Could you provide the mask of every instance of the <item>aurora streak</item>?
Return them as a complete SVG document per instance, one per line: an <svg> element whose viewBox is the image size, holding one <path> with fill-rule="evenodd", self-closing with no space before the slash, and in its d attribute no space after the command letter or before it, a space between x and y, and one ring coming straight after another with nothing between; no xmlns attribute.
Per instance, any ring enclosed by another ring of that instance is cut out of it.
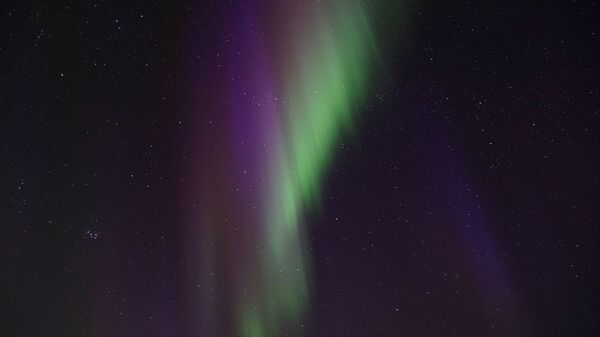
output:
<svg viewBox="0 0 600 337"><path fill-rule="evenodd" d="M241 62L234 57L230 58L229 70L233 82L229 85L233 130L232 138L233 166L246 168L239 184L253 206L236 206L236 202L223 196L227 209L224 213L244 229L237 239L223 233L221 239L237 250L230 259L229 275L234 281L223 291L232 302L219 309L213 304L206 304L202 314L214 320L225 313L231 316L235 335L257 337L307 334L302 329L310 320L311 292L311 262L306 240L305 216L318 210L321 198L321 186L343 138L353 126L367 91L369 75L376 58L375 42L364 6L355 1L333 1L326 4L320 3L287 12L281 20L285 36L271 39L265 37L256 25L258 21L255 9L250 6L246 7L240 28L242 39L234 41L231 55L244 55L246 62ZM216 286L209 275L218 271L214 248L205 237L214 237L220 229L213 225L212 229L204 229L203 260L203 279L206 288ZM208 205L203 218L210 224L212 211ZM206 198L212 200L219 188L212 186ZM206 289L203 296L211 296Z"/></svg>

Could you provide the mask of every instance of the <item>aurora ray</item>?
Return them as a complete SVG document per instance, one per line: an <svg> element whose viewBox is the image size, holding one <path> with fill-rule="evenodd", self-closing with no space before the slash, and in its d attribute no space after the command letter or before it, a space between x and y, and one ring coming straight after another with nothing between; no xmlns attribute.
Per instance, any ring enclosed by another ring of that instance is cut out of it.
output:
<svg viewBox="0 0 600 337"><path fill-rule="evenodd" d="M229 69L232 81L229 86L233 129L233 163L225 165L249 168L237 182L253 206L241 205L234 200L226 201L228 221L242 223L243 233L236 239L224 233L222 238L237 248L231 255L228 275L234 280L225 292L232 302L224 306L236 328L230 333L241 336L263 337L306 334L300 330L310 321L309 313L311 292L310 259L306 242L305 214L317 211L321 200L321 186L343 137L350 132L367 90L369 74L376 59L376 50L366 10L358 1L331 1L288 11L281 20L280 45L264 36L258 27L257 9L251 6L245 6L238 40L234 41ZM203 278L206 284L215 285L206 274L216 272L215 262L208 258ZM213 224L213 228L205 231L205 237L224 230ZM216 308L207 308L204 314L208 317L217 317ZM203 256L215 256L205 245ZM215 209L205 209L206 214L213 214ZM234 55L243 55L243 62Z"/></svg>
<svg viewBox="0 0 600 337"><path fill-rule="evenodd" d="M310 23L305 24L303 41L293 41L293 60L283 60L284 68L291 70L283 79L285 103L280 106L278 123L274 124L280 130L270 130L276 145L271 155L275 164L267 168L269 187L264 202L265 207L263 222L265 229L263 240L267 248L260 258L259 272L261 281L255 292L241 307L240 334L255 336L279 336L282 330L300 325L309 305L310 282L309 257L306 251L302 215L304 210L311 211L318 206L320 198L320 186L342 137L353 123L353 118L365 93L371 59L374 54L374 43L364 10L357 2L345 1L328 6L318 6Z"/></svg>

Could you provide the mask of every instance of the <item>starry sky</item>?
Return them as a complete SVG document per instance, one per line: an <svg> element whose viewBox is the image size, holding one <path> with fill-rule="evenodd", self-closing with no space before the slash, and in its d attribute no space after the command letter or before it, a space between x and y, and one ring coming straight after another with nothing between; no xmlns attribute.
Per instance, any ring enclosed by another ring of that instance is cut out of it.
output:
<svg viewBox="0 0 600 337"><path fill-rule="evenodd" d="M593 1L549 1L539 4L522 1L297 0L283 1L7 1L0 4L0 321L0 336L312 337L481 336L597 336L600 332L600 264L598 116L600 112L600 4Z"/></svg>

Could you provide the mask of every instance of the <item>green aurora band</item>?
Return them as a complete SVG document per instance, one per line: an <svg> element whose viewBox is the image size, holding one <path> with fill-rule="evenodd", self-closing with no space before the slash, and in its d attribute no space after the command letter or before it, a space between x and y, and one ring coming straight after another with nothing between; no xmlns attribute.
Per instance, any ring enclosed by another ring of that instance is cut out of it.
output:
<svg viewBox="0 0 600 337"><path fill-rule="evenodd" d="M327 5L319 5L309 22L304 22L302 41L293 41L292 60L282 60L286 69L292 69L283 80L285 104L279 105L279 130L273 131L277 136L275 150L271 154L272 163L268 169L268 192L263 203L267 208L263 210L264 242L265 251L260 254L257 275L247 288L251 289L238 304L238 323L239 335L255 337L293 335L303 335L302 329L309 316L311 284L309 256L305 242L304 214L318 210L321 198L321 184L344 137L353 127L360 105L366 95L369 75L377 59L375 42L365 10L358 1L336 1Z"/></svg>

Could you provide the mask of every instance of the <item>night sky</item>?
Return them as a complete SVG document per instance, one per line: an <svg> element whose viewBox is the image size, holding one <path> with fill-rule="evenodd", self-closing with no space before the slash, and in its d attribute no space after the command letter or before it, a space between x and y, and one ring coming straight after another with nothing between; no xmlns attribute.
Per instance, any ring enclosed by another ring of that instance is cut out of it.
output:
<svg viewBox="0 0 600 337"><path fill-rule="evenodd" d="M0 36L0 336L197 337L595 336L600 335L600 225L599 221L600 5L592 1L545 1L538 5L524 1L307 1L230 1L195 1L1 2Z"/></svg>

